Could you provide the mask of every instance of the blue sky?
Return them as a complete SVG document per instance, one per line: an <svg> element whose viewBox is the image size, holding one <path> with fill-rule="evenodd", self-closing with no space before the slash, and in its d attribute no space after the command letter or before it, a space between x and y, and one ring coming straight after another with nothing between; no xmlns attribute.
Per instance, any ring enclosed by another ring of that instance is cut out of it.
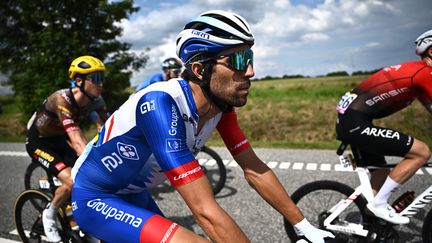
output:
<svg viewBox="0 0 432 243"><path fill-rule="evenodd" d="M145 68L134 74L131 82L133 86L160 70L160 64L166 57L175 56L175 38L187 21L203 12L212 9L220 9L237 13L243 16L249 23L256 38L255 44L253 48L255 55L254 65L256 77L291 75L298 74L316 76L342 70L350 73L359 70L371 70L411 60L416 60L414 40L422 33L432 28L432 0L426 0L251 0L160 0L139 0L134 3L140 7L140 11L121 23L124 30L121 40L132 44L132 51L138 52L150 47L150 60Z"/></svg>

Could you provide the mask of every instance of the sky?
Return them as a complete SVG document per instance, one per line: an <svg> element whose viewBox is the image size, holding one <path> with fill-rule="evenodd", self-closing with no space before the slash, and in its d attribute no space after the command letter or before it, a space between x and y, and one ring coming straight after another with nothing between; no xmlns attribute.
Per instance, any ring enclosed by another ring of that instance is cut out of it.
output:
<svg viewBox="0 0 432 243"><path fill-rule="evenodd" d="M432 29L432 0L262 0L135 0L134 4L140 7L139 11L120 23L123 28L123 34L119 40L132 44L131 52L140 52L150 47L149 60L145 68L133 74L131 85L135 86L153 74L161 71L161 62L168 57L176 56L175 47L176 36L188 21L208 10L217 9L234 12L244 17L249 24L255 37L255 44L252 48L254 52L254 65L255 77L294 75L315 76L324 75L330 72L343 71L347 72L372 70L400 63L420 59L415 54L415 39L425 31Z"/></svg>

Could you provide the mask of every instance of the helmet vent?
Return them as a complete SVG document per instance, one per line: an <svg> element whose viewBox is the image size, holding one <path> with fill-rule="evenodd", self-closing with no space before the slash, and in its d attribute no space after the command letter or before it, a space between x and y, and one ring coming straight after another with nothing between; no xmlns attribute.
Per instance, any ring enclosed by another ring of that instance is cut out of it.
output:
<svg viewBox="0 0 432 243"><path fill-rule="evenodd" d="M77 66L83 69L87 69L92 67L87 63L88 62L83 61L81 62L77 65Z"/></svg>

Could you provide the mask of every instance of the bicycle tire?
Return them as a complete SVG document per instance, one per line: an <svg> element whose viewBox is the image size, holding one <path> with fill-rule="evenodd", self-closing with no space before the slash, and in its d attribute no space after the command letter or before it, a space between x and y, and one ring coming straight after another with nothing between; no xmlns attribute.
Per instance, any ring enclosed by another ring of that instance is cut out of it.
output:
<svg viewBox="0 0 432 243"><path fill-rule="evenodd" d="M428 213L424 220L424 222L422 228L422 235L423 243L432 243L432 208Z"/></svg>
<svg viewBox="0 0 432 243"><path fill-rule="evenodd" d="M208 147L204 146L201 150L200 152L203 153L207 154L208 156L214 160L217 166L217 170L216 171L208 169L211 167L206 167L206 164L202 165L203 169L207 176L212 186L214 195L218 194L223 188L225 186L226 178L226 168L221 158L217 153L217 152L212 149Z"/></svg>
<svg viewBox="0 0 432 243"><path fill-rule="evenodd" d="M40 203L45 205L51 201L51 197L43 192L38 190L24 190L17 198L14 205L14 222L19 236L22 242L26 243L37 242L43 242L45 237L41 215L44 208L34 207L34 201L40 201ZM74 235L70 228L68 223L65 219L61 210L60 209L57 217L60 224L60 233L63 242L69 242L69 240L73 238L73 242L82 242L76 234Z"/></svg>
<svg viewBox="0 0 432 243"><path fill-rule="evenodd" d="M339 182L323 180L324 181L317 181L306 184L297 189L292 195L291 197L294 202L300 209L309 222L316 227L323 229L323 221L326 217L327 211L325 210L329 209L342 199L344 199L351 195L354 191L352 188ZM342 219L342 220L360 223L368 223L368 219L365 214L364 211L367 201L363 196L359 196L354 200L354 204L350 205L343 213L348 212L347 214L341 214L336 220L340 220L342 216L347 217ZM296 234L292 225L284 218L284 227L289 239L293 242L296 242L299 238ZM357 242L351 239L349 234L344 234L341 232L332 232L335 234L336 238L334 242ZM319 207L319 210L311 210L311 202L316 203L324 203L329 205ZM313 195L311 199L316 199L317 196L331 196L328 201L324 198L318 198L318 200L301 201L302 199L307 200L309 195ZM339 197L335 201L331 201L333 193L338 193ZM323 190L323 193L314 196L314 194Z"/></svg>
<svg viewBox="0 0 432 243"><path fill-rule="evenodd" d="M25 190L36 189L40 189L39 186L39 180L42 176L50 179L50 175L46 168L43 167L43 166L36 162L32 161L28 166L26 169L24 179ZM35 181L31 179L35 176L36 176Z"/></svg>

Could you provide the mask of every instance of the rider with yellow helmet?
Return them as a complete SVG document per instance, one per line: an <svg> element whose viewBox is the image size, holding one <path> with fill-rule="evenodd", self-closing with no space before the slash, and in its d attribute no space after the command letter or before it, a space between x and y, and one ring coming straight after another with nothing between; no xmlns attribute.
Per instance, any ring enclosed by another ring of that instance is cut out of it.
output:
<svg viewBox="0 0 432 243"><path fill-rule="evenodd" d="M61 240L55 222L55 217L57 210L67 199L70 195L73 183L71 177L71 168L77 158L83 151L87 143L82 131L79 126L79 121L89 117L90 113L97 112L93 113L94 121L97 125L99 129L108 116L105 106L105 103L101 96L103 86L105 66L102 61L95 57L91 56L81 56L72 61L69 70L69 76L72 80L72 84L70 88L62 89L55 92L48 96L43 103L36 111L28 123L27 128L26 148L28 153L35 163L39 163L60 180L62 184L55 192L55 194L51 202L43 212L43 222L45 233L49 241L57 242Z"/></svg>

